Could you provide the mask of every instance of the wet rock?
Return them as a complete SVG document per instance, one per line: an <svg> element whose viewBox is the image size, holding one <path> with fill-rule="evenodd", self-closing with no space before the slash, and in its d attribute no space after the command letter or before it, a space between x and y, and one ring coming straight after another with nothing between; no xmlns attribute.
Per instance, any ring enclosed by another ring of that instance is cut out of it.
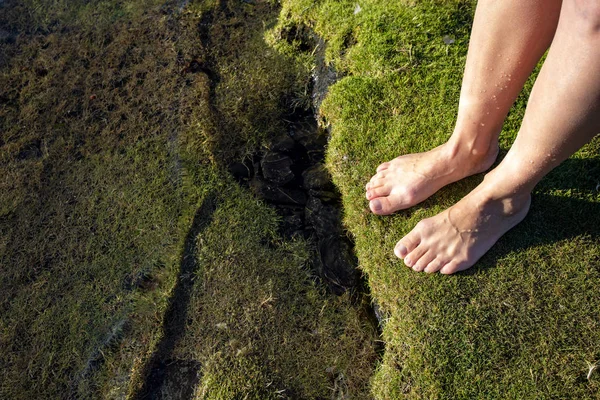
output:
<svg viewBox="0 0 600 400"><path fill-rule="evenodd" d="M307 150L307 155L308 153L309 159L313 162L320 162L324 161L325 157L325 155L324 151L318 150Z"/></svg>
<svg viewBox="0 0 600 400"><path fill-rule="evenodd" d="M293 151L296 144L292 138L286 134L283 134L273 139L269 147L270 150L276 152L281 152L288 153Z"/></svg>
<svg viewBox="0 0 600 400"><path fill-rule="evenodd" d="M307 199L306 195L303 191L295 189L290 189L282 188L275 184L267 182L255 177L251 182L251 188L255 194L269 202L278 204L302 205L306 204Z"/></svg>
<svg viewBox="0 0 600 400"><path fill-rule="evenodd" d="M323 164L320 163L309 168L302 173L303 185L305 189L313 189L319 191L334 191L334 187L329 173Z"/></svg>
<svg viewBox="0 0 600 400"><path fill-rule="evenodd" d="M305 237L304 223L300 215L293 214L284 217L282 222L281 231L285 238L294 238Z"/></svg>
<svg viewBox="0 0 600 400"><path fill-rule="evenodd" d="M341 199L340 193L336 191L338 190L332 191L324 191L309 189L308 192L309 196L317 197L318 198L323 201L328 202L337 202Z"/></svg>
<svg viewBox="0 0 600 400"><path fill-rule="evenodd" d="M372 311L379 325L381 326L385 325L386 318L383 311L378 303L374 300L372 300Z"/></svg>
<svg viewBox="0 0 600 400"><path fill-rule="evenodd" d="M302 219L304 219L305 213L304 209L304 205L292 205L280 204L277 208L278 213L283 217L292 215L296 215L300 217Z"/></svg>
<svg viewBox="0 0 600 400"><path fill-rule="evenodd" d="M326 42L320 37L317 42L316 51L316 65L313 74L314 85L313 86L312 101L314 109L318 110L320 107L323 100L327 95L329 87L339 79L334 68L325 62Z"/></svg>
<svg viewBox="0 0 600 400"><path fill-rule="evenodd" d="M358 275L356 267L358 263L353 251L351 242L344 234L340 226L341 211L337 206L323 203L320 199L311 196L307 201L306 210L306 220L308 224L312 225L318 239L318 248L321 260L320 273L330 288L332 292L339 295L358 284Z"/></svg>
<svg viewBox="0 0 600 400"><path fill-rule="evenodd" d="M353 252L351 244L347 238L332 235L320 240L318 245L319 251L323 265L323 276L333 293L340 295L347 290L357 286L358 282L358 273L356 267L358 263L357 259Z"/></svg>
<svg viewBox="0 0 600 400"><path fill-rule="evenodd" d="M316 119L312 116L311 116L300 119L290 126L290 135L294 140L305 148L311 161L316 162L322 161L324 157L324 149L327 143L327 138L326 134L318 129Z"/></svg>
<svg viewBox="0 0 600 400"><path fill-rule="evenodd" d="M294 174L291 169L293 162L290 157L278 152L268 152L261 161L261 166L264 178L269 181L278 185L283 185L293 180L294 178Z"/></svg>
<svg viewBox="0 0 600 400"><path fill-rule="evenodd" d="M306 204L306 222L312 225L319 239L324 239L330 236L340 236L342 233L340 225L341 213L340 209L333 205L325 204L319 199L315 197L310 197Z"/></svg>

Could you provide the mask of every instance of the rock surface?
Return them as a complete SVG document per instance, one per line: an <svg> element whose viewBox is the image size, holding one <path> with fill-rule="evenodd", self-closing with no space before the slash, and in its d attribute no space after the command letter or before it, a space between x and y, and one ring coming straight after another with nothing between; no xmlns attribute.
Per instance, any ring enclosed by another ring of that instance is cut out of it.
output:
<svg viewBox="0 0 600 400"><path fill-rule="evenodd" d="M264 155L261 161L262 172L265 179L277 185L284 185L294 179L294 174L290 168L293 163L292 159L288 156L278 152L269 152Z"/></svg>
<svg viewBox="0 0 600 400"><path fill-rule="evenodd" d="M250 184L251 187L256 195L271 203L287 205L291 204L294 205L306 205L307 197L304 191L297 189L285 188L269 182L267 182L260 178L255 177L255 179Z"/></svg>
<svg viewBox="0 0 600 400"><path fill-rule="evenodd" d="M335 188L331 180L331 176L323 164L319 163L302 172L303 183L304 189L312 189L320 191L335 191Z"/></svg>
<svg viewBox="0 0 600 400"><path fill-rule="evenodd" d="M288 153L293 151L296 145L296 143L291 137L286 134L283 134L273 139L269 149L275 152L281 152Z"/></svg>
<svg viewBox="0 0 600 400"><path fill-rule="evenodd" d="M357 260L353 253L353 245L346 235L341 223L342 216L339 193L323 163L327 134L319 129L316 119L312 114L294 115L287 132L276 137L265 146L266 150L260 155L256 155L245 161L231 164L229 170L238 182L248 185L256 195L274 206L281 217L280 232L286 239L303 238L311 240L314 244L313 270L327 285L331 292L339 295L350 289L356 288L359 283L359 275L357 271Z"/></svg>

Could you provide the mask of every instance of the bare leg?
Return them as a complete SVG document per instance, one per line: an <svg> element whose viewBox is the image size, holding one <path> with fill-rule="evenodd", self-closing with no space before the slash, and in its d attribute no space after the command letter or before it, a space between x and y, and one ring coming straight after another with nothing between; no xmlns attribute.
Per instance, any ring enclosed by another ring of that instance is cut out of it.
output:
<svg viewBox="0 0 600 400"><path fill-rule="evenodd" d="M484 171L490 167L495 160L498 150L497 139L506 115L532 70L550 44L558 22L561 0L480 0L477 6L461 92L457 122L453 134L447 143L428 152L402 156L378 166L377 173L366 186L366 196L374 213L384 215L410 207L426 199L442 187L470 175Z"/></svg>
<svg viewBox="0 0 600 400"><path fill-rule="evenodd" d="M409 266L418 271L451 273L469 268L507 231L520 222L525 216L529 208L531 191L543 176L600 132L600 1L565 0L561 11L559 24L547 58L533 89L522 125L516 140L508 154L498 167L489 173L481 184L454 206L432 218L422 221L396 245L395 252Z"/></svg>

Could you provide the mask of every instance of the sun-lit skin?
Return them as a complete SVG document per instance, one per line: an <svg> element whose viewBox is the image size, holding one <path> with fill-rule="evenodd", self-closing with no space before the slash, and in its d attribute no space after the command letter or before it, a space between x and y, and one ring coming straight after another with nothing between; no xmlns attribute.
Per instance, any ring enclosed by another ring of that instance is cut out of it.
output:
<svg viewBox="0 0 600 400"><path fill-rule="evenodd" d="M561 5L561 1L486 1L478 1L463 81L456 128L448 142L428 152L399 157L380 166L366 188L371 210L377 214L386 215L412 206L424 200L445 185L489 168L497 155L497 140L503 121L531 71L551 42L549 53L533 88L523 122L515 142L502 162L486 176L483 182L454 206L436 216L422 221L395 246L394 253L416 271L451 273L469 268L505 233L525 217L529 208L531 191L542 177L600 132L600 2L569 0Z"/></svg>

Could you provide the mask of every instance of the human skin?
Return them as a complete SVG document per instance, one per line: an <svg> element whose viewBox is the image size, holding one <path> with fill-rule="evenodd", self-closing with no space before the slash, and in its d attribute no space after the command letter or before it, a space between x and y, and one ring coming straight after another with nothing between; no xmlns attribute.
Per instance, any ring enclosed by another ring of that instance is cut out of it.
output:
<svg viewBox="0 0 600 400"><path fill-rule="evenodd" d="M456 124L452 135L447 143L428 152L405 155L380 165L365 189L371 211L380 215L386 215L412 206L426 199L442 187L470 175L487 170L494 162L498 153L498 137L507 114L531 72L552 41L558 22L561 0L480 0L476 9L462 85Z"/></svg>
<svg viewBox="0 0 600 400"><path fill-rule="evenodd" d="M374 212L384 214L416 204L446 184L482 169L487 165L476 158L481 154L489 162L497 148L497 136L507 112L527 77L548 43L552 42L549 53L533 88L523 122L513 146L499 165L486 175L482 183L456 204L438 215L421 221L395 246L394 253L416 271L452 273L469 268L506 232L522 220L529 209L531 192L542 177L600 132L600 1L554 1L486 1L478 2L461 95L457 128L448 143L429 152L401 157L381 165L378 173L367 186L367 197ZM447 154L459 155L462 150L465 167L456 166ZM485 80L473 75L483 74ZM483 129L467 131L478 126ZM377 201L384 205L380 210ZM428 167L426 163L438 163Z"/></svg>

